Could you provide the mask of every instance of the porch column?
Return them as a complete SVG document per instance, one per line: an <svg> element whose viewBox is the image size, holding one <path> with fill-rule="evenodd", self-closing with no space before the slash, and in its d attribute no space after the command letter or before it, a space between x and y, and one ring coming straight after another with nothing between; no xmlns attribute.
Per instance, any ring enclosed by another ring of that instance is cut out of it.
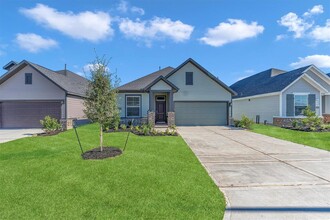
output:
<svg viewBox="0 0 330 220"><path fill-rule="evenodd" d="M153 113L154 109L154 93L151 91L149 91L149 111L152 111Z"/></svg>
<svg viewBox="0 0 330 220"><path fill-rule="evenodd" d="M169 94L169 110L170 112L174 112L174 108L173 95L173 91L170 91Z"/></svg>
<svg viewBox="0 0 330 220"><path fill-rule="evenodd" d="M326 95L322 97L322 105L321 110L323 114L322 116L323 116L325 124L326 123L330 123L330 95ZM322 111L323 110L325 111Z"/></svg>

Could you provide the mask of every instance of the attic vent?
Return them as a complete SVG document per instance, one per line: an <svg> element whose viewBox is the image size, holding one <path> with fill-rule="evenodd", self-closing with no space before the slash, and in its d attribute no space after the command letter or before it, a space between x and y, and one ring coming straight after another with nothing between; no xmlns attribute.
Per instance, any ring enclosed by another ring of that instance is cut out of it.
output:
<svg viewBox="0 0 330 220"><path fill-rule="evenodd" d="M17 65L18 64L14 61L11 61L8 63L4 66L3 65L3 69L7 70L8 71L13 68L13 67Z"/></svg>
<svg viewBox="0 0 330 220"><path fill-rule="evenodd" d="M285 73L286 71L278 69L276 69L272 68L271 71L271 77L272 77Z"/></svg>

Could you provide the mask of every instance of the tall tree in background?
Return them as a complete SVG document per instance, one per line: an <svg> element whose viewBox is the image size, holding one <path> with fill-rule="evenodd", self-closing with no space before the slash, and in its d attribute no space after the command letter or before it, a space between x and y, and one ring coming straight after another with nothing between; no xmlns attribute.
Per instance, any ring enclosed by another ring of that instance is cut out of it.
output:
<svg viewBox="0 0 330 220"><path fill-rule="evenodd" d="M103 152L103 130L105 126L110 124L119 119L119 113L117 105L117 88L119 84L119 80L116 73L111 73L108 67L109 61L103 57L101 58L97 56L95 60L92 64L89 69L90 73L88 77L90 81L86 94L87 97L84 102L85 109L84 112L88 118L93 122L98 122L100 126L100 148Z"/></svg>

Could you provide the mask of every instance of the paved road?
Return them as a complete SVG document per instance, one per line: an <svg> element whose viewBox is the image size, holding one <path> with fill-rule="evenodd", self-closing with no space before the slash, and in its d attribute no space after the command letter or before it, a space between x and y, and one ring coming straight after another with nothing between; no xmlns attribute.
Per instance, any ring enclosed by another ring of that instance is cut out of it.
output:
<svg viewBox="0 0 330 220"><path fill-rule="evenodd" d="M330 220L330 152L317 149L242 130L232 129L225 127L179 127L179 132L204 166L221 191L226 195L227 207L224 219L241 219L250 220L264 219L271 220L286 219L290 220L297 219L301 220L308 219L316 220L321 219Z"/></svg>
<svg viewBox="0 0 330 220"><path fill-rule="evenodd" d="M44 132L40 129L0 129L0 143L3 143L21 138L32 136L32 135L37 133L41 133Z"/></svg>

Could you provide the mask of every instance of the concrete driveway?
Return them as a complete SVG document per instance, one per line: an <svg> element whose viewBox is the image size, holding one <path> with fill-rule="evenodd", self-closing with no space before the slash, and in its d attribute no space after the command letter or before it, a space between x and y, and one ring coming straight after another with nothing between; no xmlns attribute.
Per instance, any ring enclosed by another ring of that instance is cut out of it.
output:
<svg viewBox="0 0 330 220"><path fill-rule="evenodd" d="M221 191L226 195L227 207L224 219L264 219L271 220L286 219L290 220L297 219L301 220L306 219L330 219L330 152L277 139L243 130L233 129L225 127L179 127L179 132L206 169Z"/></svg>
<svg viewBox="0 0 330 220"><path fill-rule="evenodd" d="M4 143L10 141L22 138L31 136L34 134L40 133L44 132L40 129L0 129L0 143Z"/></svg>

